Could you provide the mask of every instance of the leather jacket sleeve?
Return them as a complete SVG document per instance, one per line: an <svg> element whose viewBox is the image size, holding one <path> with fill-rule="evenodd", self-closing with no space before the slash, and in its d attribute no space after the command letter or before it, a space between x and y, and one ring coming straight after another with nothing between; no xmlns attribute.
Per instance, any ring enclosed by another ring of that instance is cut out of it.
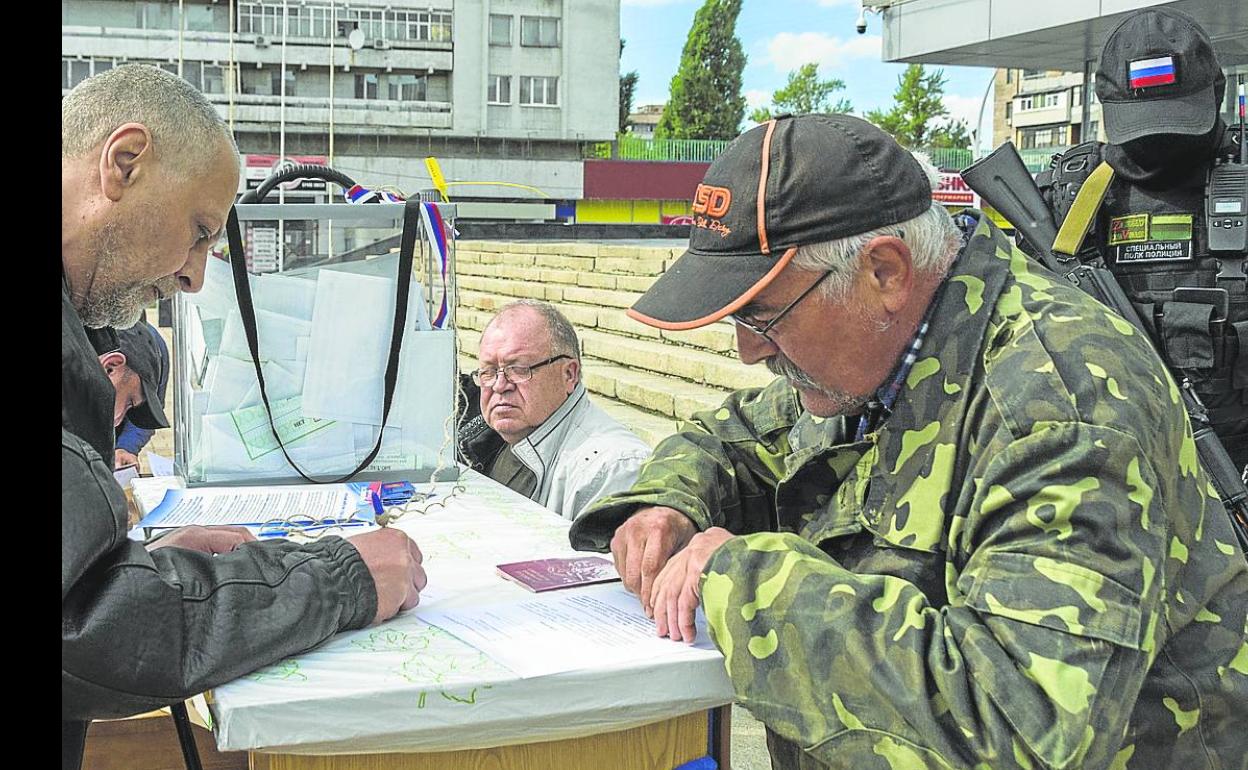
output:
<svg viewBox="0 0 1248 770"><path fill-rule="evenodd" d="M125 498L98 454L77 436L62 429L62 720L119 717L178 701L318 644L339 631L366 626L377 612L374 581L355 548L341 538L328 537L304 547L283 541L248 544L231 553L214 556L173 547L148 552L142 544L127 539Z"/></svg>

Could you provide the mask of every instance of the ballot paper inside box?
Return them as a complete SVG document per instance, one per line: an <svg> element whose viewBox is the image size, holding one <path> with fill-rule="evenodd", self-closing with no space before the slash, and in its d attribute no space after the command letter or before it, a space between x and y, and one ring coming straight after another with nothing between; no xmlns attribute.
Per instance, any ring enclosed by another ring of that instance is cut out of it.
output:
<svg viewBox="0 0 1248 770"><path fill-rule="evenodd" d="M175 462L188 485L299 482L303 480L291 463L316 478L337 478L358 468L382 437L380 451L354 479L449 479L458 475L454 459L454 409L457 378L454 329L453 238L446 237L441 247L430 246L423 232L431 220L427 212L414 255L407 315L391 408L383 426L384 381L394 323L399 262L397 234L402 226L403 204L255 204L237 206L247 251L265 240L254 233L295 215L316 224L301 241L309 256L287 257L281 271L247 273L254 309L258 355L269 405L264 405L228 260L209 256L202 292L179 295L175 302L174 375ZM434 206L447 235L452 234L453 205ZM248 261L254 269L274 266L259 259Z"/></svg>

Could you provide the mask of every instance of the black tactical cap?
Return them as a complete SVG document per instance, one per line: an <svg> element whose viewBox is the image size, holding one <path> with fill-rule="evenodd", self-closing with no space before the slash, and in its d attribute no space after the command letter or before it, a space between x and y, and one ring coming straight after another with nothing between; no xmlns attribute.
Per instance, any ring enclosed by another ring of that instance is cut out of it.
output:
<svg viewBox="0 0 1248 770"><path fill-rule="evenodd" d="M128 329L117 330L118 349L126 358L126 363L139 377L144 397L144 402L127 412L127 418L137 427L152 430L169 427L169 422L163 410L163 396L160 387L168 365L168 352L156 338L157 330L141 319L138 324Z"/></svg>
<svg viewBox="0 0 1248 770"><path fill-rule="evenodd" d="M1145 136L1159 134L1203 135L1212 130L1219 113L1218 97L1225 80L1207 33L1189 16L1173 8L1147 8L1131 14L1116 26L1105 41L1096 75L1096 94L1101 102L1107 138L1114 144L1121 144Z"/></svg>
<svg viewBox="0 0 1248 770"><path fill-rule="evenodd" d="M917 160L878 127L850 115L781 116L746 132L732 142L711 165L694 195L690 247L627 312L631 317L649 325L674 330L698 328L723 318L747 304L789 264L799 246L847 237L914 218L932 206L931 185Z"/></svg>

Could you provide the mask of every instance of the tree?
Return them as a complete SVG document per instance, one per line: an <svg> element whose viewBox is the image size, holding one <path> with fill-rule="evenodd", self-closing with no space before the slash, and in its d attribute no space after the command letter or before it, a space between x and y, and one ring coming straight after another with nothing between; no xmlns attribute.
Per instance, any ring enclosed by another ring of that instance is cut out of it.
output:
<svg viewBox="0 0 1248 770"><path fill-rule="evenodd" d="M669 99L656 129L656 137L678 139L715 139L728 140L736 137L745 112L745 100L741 94L742 74L747 59L735 34L735 27L741 6L741 0L706 0L696 13L683 50L680 65L671 82Z"/></svg>
<svg viewBox="0 0 1248 770"><path fill-rule="evenodd" d="M851 103L843 97L832 103L832 94L845 88L845 83L839 79L819 80L817 70L819 64L811 62L788 74L788 81L786 85L772 94L772 106L757 108L750 114L750 120L759 123L767 122L774 114L790 113L797 114L849 113L853 109Z"/></svg>
<svg viewBox="0 0 1248 770"><path fill-rule="evenodd" d="M636 88L639 77L638 72L634 70L619 77L619 120L618 131L623 134L628 128L628 118L631 113ZM626 44L626 40L620 39L620 53L621 57Z"/></svg>
<svg viewBox="0 0 1248 770"><path fill-rule="evenodd" d="M898 78L898 87L894 94L894 106L887 112L872 110L865 115L866 119L893 136L903 146L910 148L929 146L937 140L945 142L962 142L961 146L969 146L969 137L964 123L937 125L933 122L949 114L943 102L943 90L946 82L942 70L927 72L922 64L910 64Z"/></svg>
<svg viewBox="0 0 1248 770"><path fill-rule="evenodd" d="M632 107L635 91L639 76L638 71L632 71L621 76L619 82L620 91L619 116L619 129L621 133L627 130L629 116L632 112Z"/></svg>
<svg viewBox="0 0 1248 770"><path fill-rule="evenodd" d="M938 127L932 132L929 146L937 148L970 149L972 139L969 130L965 121L954 121L950 120L946 125Z"/></svg>

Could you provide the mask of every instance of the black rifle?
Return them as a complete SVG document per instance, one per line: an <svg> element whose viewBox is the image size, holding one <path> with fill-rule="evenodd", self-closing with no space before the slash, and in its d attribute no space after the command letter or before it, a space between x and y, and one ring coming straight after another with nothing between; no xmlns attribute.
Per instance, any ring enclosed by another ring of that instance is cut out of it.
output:
<svg viewBox="0 0 1248 770"><path fill-rule="evenodd" d="M1032 177L1012 143L1007 141L989 155L976 162L961 173L968 186L1010 221L1035 251L1042 263L1129 321L1151 341L1149 331L1112 273L1106 268L1099 256L1086 262L1074 257L1061 260L1050 250L1058 232L1052 215ZM1194 430L1194 437L1199 457L1230 516L1232 526L1242 551L1248 555L1248 488L1210 424L1206 409L1194 391L1189 378L1180 371L1175 371L1180 378L1180 391Z"/></svg>

